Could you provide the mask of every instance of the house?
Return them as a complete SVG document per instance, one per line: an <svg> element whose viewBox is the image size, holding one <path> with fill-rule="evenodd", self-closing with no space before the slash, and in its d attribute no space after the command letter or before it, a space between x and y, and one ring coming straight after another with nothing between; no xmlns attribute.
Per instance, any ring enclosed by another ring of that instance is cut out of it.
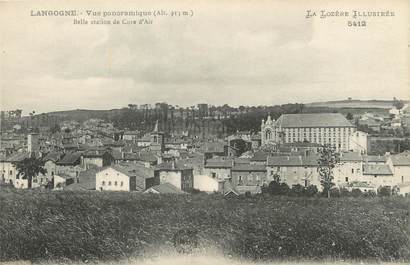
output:
<svg viewBox="0 0 410 265"><path fill-rule="evenodd" d="M57 163L61 158L64 154L60 152L57 152L53 151L48 153L47 154L43 159L44 163L45 161L44 167L46 170L47 171L45 176L47 179L47 181L52 181L54 176L54 174L58 172L58 168Z"/></svg>
<svg viewBox="0 0 410 265"><path fill-rule="evenodd" d="M55 174L53 180L53 188L57 190L62 190L64 187L69 185L75 183L75 178L65 173L57 173L59 174Z"/></svg>
<svg viewBox="0 0 410 265"><path fill-rule="evenodd" d="M11 184L16 188L21 188L23 189L28 187L28 182L26 179L22 179L18 174L17 170L14 164L14 163L19 162L30 156L27 152L22 152L20 153L15 153L8 157L2 156L4 157L0 157L0 164L1 180L5 183Z"/></svg>
<svg viewBox="0 0 410 265"><path fill-rule="evenodd" d="M406 152L399 154L390 156L387 163L391 165L393 172L394 178L397 183L403 183L410 182L410 152Z"/></svg>
<svg viewBox="0 0 410 265"><path fill-rule="evenodd" d="M260 150L260 151L255 152L252 158L250 163L253 164L266 165L267 161L267 157L269 156L269 153L265 152Z"/></svg>
<svg viewBox="0 0 410 265"><path fill-rule="evenodd" d="M90 168L90 166L104 167L110 165L114 160L113 156L107 151L101 151L97 150L95 151L89 151L82 154L81 159L81 163L84 169L86 169Z"/></svg>
<svg viewBox="0 0 410 265"><path fill-rule="evenodd" d="M60 173L59 174L63 173L67 174L73 177L76 177L80 174L78 173L84 170L84 168L80 166L81 158L81 153L79 152L75 152L71 153L66 153L56 162L55 162L57 166L57 172L54 173Z"/></svg>
<svg viewBox="0 0 410 265"><path fill-rule="evenodd" d="M112 165L105 168L96 173L96 189L102 191L136 191L141 192L151 187L159 184L159 177L155 175L153 169L145 167L142 163L122 163Z"/></svg>
<svg viewBox="0 0 410 265"><path fill-rule="evenodd" d="M195 173L194 189L207 192L217 192L218 190L219 185L218 184L218 180L207 175L196 175Z"/></svg>
<svg viewBox="0 0 410 265"><path fill-rule="evenodd" d="M78 191L95 190L96 188L96 175L98 171L99 173L99 169L95 167L96 168L90 168L84 171L79 172L79 176L75 182L65 186L63 189L65 190Z"/></svg>
<svg viewBox="0 0 410 265"><path fill-rule="evenodd" d="M267 181L268 183L272 181L277 177L279 178L281 182L285 182L291 187L298 184L304 186L314 185L321 189L319 174L317 170L318 162L318 156L314 155L308 156L272 156L268 157L267 166Z"/></svg>
<svg viewBox="0 0 410 265"><path fill-rule="evenodd" d="M172 183L161 183L163 184L156 185L147 189L144 193L165 194L186 194L186 192L185 192L171 184Z"/></svg>
<svg viewBox="0 0 410 265"><path fill-rule="evenodd" d="M410 182L406 182L404 183L400 183L398 186L398 194L401 195L406 196L410 196Z"/></svg>
<svg viewBox="0 0 410 265"><path fill-rule="evenodd" d="M170 183L180 189L184 191L189 191L193 189L194 183L193 168L176 162L168 162L166 163L162 163L156 166L155 169L154 174L156 178L159 178L161 184L164 183Z"/></svg>
<svg viewBox="0 0 410 265"><path fill-rule="evenodd" d="M204 168L203 170L203 174L212 177L213 179L222 180L229 179L231 176L231 169L234 163L234 162L231 158L223 157L216 157L211 159L205 160Z"/></svg>
<svg viewBox="0 0 410 265"><path fill-rule="evenodd" d="M376 164L378 165L370 164L364 164L363 167L363 175L366 182L376 187L385 186L395 187L398 183L394 180L393 172L388 164Z"/></svg>
<svg viewBox="0 0 410 265"><path fill-rule="evenodd" d="M334 177L334 183L340 187L345 186L353 182L362 182L366 180L363 177L362 171L363 163L363 157L360 153L356 152L341 152L339 157L340 161L335 167L333 171Z"/></svg>
<svg viewBox="0 0 410 265"><path fill-rule="evenodd" d="M252 192L250 193L255 193L259 190L260 193L260 186L264 185L264 184L268 185L267 177L267 173L266 166L262 165L240 164L235 164L231 170L231 182L234 187L238 190L244 190ZM254 187L259 187L259 189L257 188Z"/></svg>
<svg viewBox="0 0 410 265"><path fill-rule="evenodd" d="M135 142L139 137L139 132L137 131L125 131L123 134L122 139L125 140Z"/></svg>

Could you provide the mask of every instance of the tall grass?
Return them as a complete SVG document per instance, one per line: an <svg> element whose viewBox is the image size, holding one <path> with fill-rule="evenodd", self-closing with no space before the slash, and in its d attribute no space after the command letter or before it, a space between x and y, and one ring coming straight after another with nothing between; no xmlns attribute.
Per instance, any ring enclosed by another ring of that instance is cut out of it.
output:
<svg viewBox="0 0 410 265"><path fill-rule="evenodd" d="M297 259L325 260L334 259L400 261L410 261L410 198L337 198L331 199L258 196L247 198L232 198L228 199L218 195L166 195L126 193L19 191L0 191L0 261L21 260L67 260L74 261L97 260L114 260L132 257L143 257L150 256L161 250L173 250L173 236L182 229L190 229L198 232L199 249L214 249L227 256L263 261Z"/></svg>

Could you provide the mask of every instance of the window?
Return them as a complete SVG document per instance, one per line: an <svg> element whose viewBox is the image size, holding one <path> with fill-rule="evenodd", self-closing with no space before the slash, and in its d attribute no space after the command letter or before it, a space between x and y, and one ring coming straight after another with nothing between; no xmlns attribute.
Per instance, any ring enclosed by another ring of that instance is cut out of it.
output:
<svg viewBox="0 0 410 265"><path fill-rule="evenodd" d="M348 177L346 177L345 180L347 183L349 181Z"/></svg>
<svg viewBox="0 0 410 265"><path fill-rule="evenodd" d="M51 176L54 176L54 171L52 171L51 174Z"/></svg>
<svg viewBox="0 0 410 265"><path fill-rule="evenodd" d="M114 185L117 186L117 181L116 182L115 180Z"/></svg>
<svg viewBox="0 0 410 265"><path fill-rule="evenodd" d="M9 175L13 175L13 171L11 169L9 172Z"/></svg>
<svg viewBox="0 0 410 265"><path fill-rule="evenodd" d="M112 184L110 180L108 183L108 186L112 186L110 185Z"/></svg>
<svg viewBox="0 0 410 265"><path fill-rule="evenodd" d="M121 181L120 184L120 186L123 186L123 181Z"/></svg>
<svg viewBox="0 0 410 265"><path fill-rule="evenodd" d="M105 186L105 181L102 181L102 186Z"/></svg>
<svg viewBox="0 0 410 265"><path fill-rule="evenodd" d="M242 176L239 176L238 179L238 185L243 185L243 181Z"/></svg>
<svg viewBox="0 0 410 265"><path fill-rule="evenodd" d="M216 173L214 172L210 173L212 174L212 178L216 178Z"/></svg>

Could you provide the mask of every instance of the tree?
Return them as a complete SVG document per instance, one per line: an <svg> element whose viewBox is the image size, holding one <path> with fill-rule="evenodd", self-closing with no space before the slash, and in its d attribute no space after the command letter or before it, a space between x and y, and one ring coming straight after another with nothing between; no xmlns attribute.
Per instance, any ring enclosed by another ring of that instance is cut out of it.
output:
<svg viewBox="0 0 410 265"><path fill-rule="evenodd" d="M351 120L355 119L354 118L353 114L349 112L348 114L347 112L346 119Z"/></svg>
<svg viewBox="0 0 410 265"><path fill-rule="evenodd" d="M280 183L277 181L271 181L269 184L268 189L270 194L275 195L286 195L288 194L290 190L289 186L285 183Z"/></svg>
<svg viewBox="0 0 410 265"><path fill-rule="evenodd" d="M14 167L15 166L18 173L17 176L21 176L23 179L27 179L28 181L28 188L31 189L32 185L32 181L34 177L38 176L41 172L41 174L45 174L48 172L47 171L44 167L44 163L41 159L37 158L33 155L31 155L31 156L20 161L14 163Z"/></svg>
<svg viewBox="0 0 410 265"><path fill-rule="evenodd" d="M399 99L394 98L393 102L393 106L397 108L396 109L400 110L401 109L404 107L404 102L401 100L397 100Z"/></svg>
<svg viewBox="0 0 410 265"><path fill-rule="evenodd" d="M335 185L333 182L334 177L333 170L340 160L339 155L336 151L335 148L330 145L325 145L321 148L320 153L320 157L318 160L318 170L321 181L321 185L323 186L323 191L326 195L327 192L327 197L330 198L330 192L331 188Z"/></svg>

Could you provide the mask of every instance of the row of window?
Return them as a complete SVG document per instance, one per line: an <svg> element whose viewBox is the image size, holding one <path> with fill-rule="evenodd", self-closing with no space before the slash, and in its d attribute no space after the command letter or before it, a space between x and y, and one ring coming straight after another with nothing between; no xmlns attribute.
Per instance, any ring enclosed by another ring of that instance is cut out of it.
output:
<svg viewBox="0 0 410 265"><path fill-rule="evenodd" d="M353 132L354 129L353 128L341 127L339 128L329 127L320 128L322 127L312 128L308 128L304 127L306 128L286 128L285 131L297 131L312 132L310 131L324 132L328 131L332 132Z"/></svg>
<svg viewBox="0 0 410 265"><path fill-rule="evenodd" d="M112 181L108 181L108 186L112 186L113 183L115 185L113 186L118 186L118 182L116 181L115 180L112 184ZM105 186L106 184L106 182L104 181L102 181L102 186ZM121 188L123 185L123 181L121 181L120 184Z"/></svg>

